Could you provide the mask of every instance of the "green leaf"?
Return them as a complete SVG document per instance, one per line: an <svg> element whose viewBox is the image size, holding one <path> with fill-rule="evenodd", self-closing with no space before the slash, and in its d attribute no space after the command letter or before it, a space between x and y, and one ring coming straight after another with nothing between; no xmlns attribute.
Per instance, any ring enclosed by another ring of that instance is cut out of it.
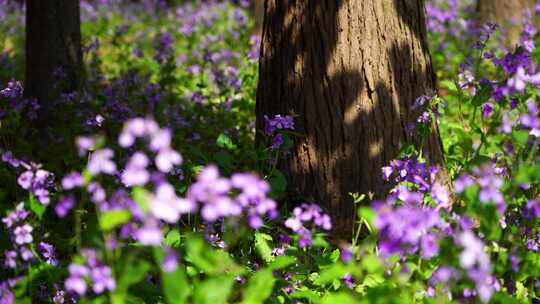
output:
<svg viewBox="0 0 540 304"><path fill-rule="evenodd" d="M171 247L177 247L179 246L181 241L181 237L180 232L176 229L172 229L174 230L170 230L165 237L165 241L164 239L165 244Z"/></svg>
<svg viewBox="0 0 540 304"><path fill-rule="evenodd" d="M273 270L277 270L285 268L292 265L296 263L296 258L292 256L285 255L281 255L276 257L269 267Z"/></svg>
<svg viewBox="0 0 540 304"><path fill-rule="evenodd" d="M186 238L187 248L187 253L186 260L190 262L201 272L210 275L228 274L233 275L238 275L244 272L244 269L237 265L229 255L227 252L210 247L200 236L193 234Z"/></svg>
<svg viewBox="0 0 540 304"><path fill-rule="evenodd" d="M329 293L325 294L321 301L321 304L326 304L345 303L355 303L357 302L355 298L351 295L349 293L341 292L339 293Z"/></svg>
<svg viewBox="0 0 540 304"><path fill-rule="evenodd" d="M228 171L232 171L234 168L234 158L229 152L222 150L215 155L215 160L219 167Z"/></svg>
<svg viewBox="0 0 540 304"><path fill-rule="evenodd" d="M269 183L270 181L272 191L271 192L272 196L279 198L280 197L284 194L287 186L287 182L285 176L278 170L274 170L272 174L269 178Z"/></svg>
<svg viewBox="0 0 540 304"><path fill-rule="evenodd" d="M365 270L369 273L374 273L383 271L382 270L382 266L380 261L376 255L374 254L370 254L365 256L362 260L362 265Z"/></svg>
<svg viewBox="0 0 540 304"><path fill-rule="evenodd" d="M268 263L272 262L275 258L272 255L272 249L270 245L268 243L272 240L272 236L269 235L261 232L256 232L255 235L255 247L257 251L257 252L264 261Z"/></svg>
<svg viewBox="0 0 540 304"><path fill-rule="evenodd" d="M163 291L165 297L168 303L173 304L179 304L186 303L188 299L192 292L190 285L188 282L185 269L184 267L179 265L176 270L172 272L168 272L162 271L161 276Z"/></svg>
<svg viewBox="0 0 540 304"><path fill-rule="evenodd" d="M473 98L472 100L472 104L476 106L479 106L486 102L491 96L492 89L491 85L483 85L477 92Z"/></svg>
<svg viewBox="0 0 540 304"><path fill-rule="evenodd" d="M361 285L361 286L366 287L375 287L380 285L384 283L385 280L382 274L371 274L367 276L366 277Z"/></svg>
<svg viewBox="0 0 540 304"><path fill-rule="evenodd" d="M195 286L195 303L200 304L218 304L227 303L228 298L234 283L234 276L228 276L224 275L226 276L221 276L210 278L200 283Z"/></svg>
<svg viewBox="0 0 540 304"><path fill-rule="evenodd" d="M256 304L263 303L271 294L275 283L275 279L272 273L272 269L265 269L255 273L249 281L244 293L244 299L242 303L247 304Z"/></svg>
<svg viewBox="0 0 540 304"><path fill-rule="evenodd" d="M46 210L47 206L42 204L36 200L36 198L31 194L30 193L29 200L29 209L37 216L39 220L41 220L43 215Z"/></svg>
<svg viewBox="0 0 540 304"><path fill-rule="evenodd" d="M441 87L445 88L454 93L458 91L458 89L455 83L456 82L454 82L450 80L442 80L440 83Z"/></svg>
<svg viewBox="0 0 540 304"><path fill-rule="evenodd" d="M321 298L319 293L309 289L302 289L304 290L299 290L293 293L290 297L296 299L306 299L311 303L320 303Z"/></svg>
<svg viewBox="0 0 540 304"><path fill-rule="evenodd" d="M377 214L376 213L372 208L366 207L362 207L358 209L358 216L360 220L364 220L368 222L366 223L369 223L370 227L374 227L373 223L375 219Z"/></svg>
<svg viewBox="0 0 540 304"><path fill-rule="evenodd" d="M137 187L132 190L132 196L134 200L141 208L143 212L147 212L149 210L148 203L149 192L145 189L141 187Z"/></svg>
<svg viewBox="0 0 540 304"><path fill-rule="evenodd" d="M120 277L118 281L118 286L115 293L121 293L127 291L130 286L138 283L145 278L148 273L151 269L151 265L143 259L140 259L133 255L131 255L124 259L124 263L121 270L119 273Z"/></svg>
<svg viewBox="0 0 540 304"><path fill-rule="evenodd" d="M525 130L514 130L512 133L512 135L513 139L517 142L520 147L527 145L529 136L529 132Z"/></svg>
<svg viewBox="0 0 540 304"><path fill-rule="evenodd" d="M217 146L221 148L225 148L231 150L236 150L237 148L237 146L232 142L231 138L223 133L219 135L216 141Z"/></svg>
<svg viewBox="0 0 540 304"><path fill-rule="evenodd" d="M129 221L131 217L131 213L127 210L115 210L109 211L102 213L99 218L99 222L101 230L105 231L109 231Z"/></svg>
<svg viewBox="0 0 540 304"><path fill-rule="evenodd" d="M335 280L340 279L348 272L348 268L344 265L340 263L336 263L326 269L321 271L320 276L315 280L314 284L319 286L323 286L330 283Z"/></svg>

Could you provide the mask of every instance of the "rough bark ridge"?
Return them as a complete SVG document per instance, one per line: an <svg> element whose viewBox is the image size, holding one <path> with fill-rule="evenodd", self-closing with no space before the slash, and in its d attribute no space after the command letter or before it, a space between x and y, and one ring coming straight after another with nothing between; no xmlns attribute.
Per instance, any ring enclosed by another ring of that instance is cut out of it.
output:
<svg viewBox="0 0 540 304"><path fill-rule="evenodd" d="M530 9L532 14L536 0L478 0L477 6L478 20L481 25L489 22L496 23L506 28L505 41L508 47L514 47L519 43L521 30L522 30L526 9Z"/></svg>
<svg viewBox="0 0 540 304"><path fill-rule="evenodd" d="M257 100L257 127L262 130L264 122L263 115L284 114L297 114L296 122L297 130L306 136L296 140L291 157L279 166L289 179L291 195L298 195L318 202L332 215L336 235L349 236L355 214L349 192L372 193L380 197L386 191L380 169L394 159L405 142L412 140L405 131L407 123L417 119L410 109L416 98L433 91L435 79L425 39L426 33L423 0L378 0L374 1L342 0L266 0L260 66L260 78ZM427 144L426 153L433 163L443 165L442 149L436 127Z"/></svg>
<svg viewBox="0 0 540 304"><path fill-rule="evenodd" d="M71 92L78 89L81 75L82 61L80 19L79 0L26 0L27 7L26 24L26 67L25 96L35 98L40 102L44 113L50 111L51 104L55 101L61 92Z"/></svg>

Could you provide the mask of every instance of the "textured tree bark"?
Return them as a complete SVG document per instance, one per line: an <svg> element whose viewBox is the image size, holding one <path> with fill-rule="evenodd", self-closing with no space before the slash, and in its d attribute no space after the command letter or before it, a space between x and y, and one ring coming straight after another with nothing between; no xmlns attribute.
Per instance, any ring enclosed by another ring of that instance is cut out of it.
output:
<svg viewBox="0 0 540 304"><path fill-rule="evenodd" d="M264 0L255 0L251 2L251 7L255 21L255 25L254 34L259 35L262 33L262 29L264 16Z"/></svg>
<svg viewBox="0 0 540 304"><path fill-rule="evenodd" d="M26 31L26 50L25 95L30 98L37 98L42 108L42 113L46 114L51 111L52 104L62 92L72 92L78 89L81 80L82 58L79 1L75 0L27 0Z"/></svg>
<svg viewBox="0 0 540 304"><path fill-rule="evenodd" d="M504 27L507 32L505 34L505 42L508 47L514 47L520 42L520 35L525 19L525 13L528 8L532 14L536 0L478 0L477 6L478 20L481 25L489 22L496 23Z"/></svg>
<svg viewBox="0 0 540 304"><path fill-rule="evenodd" d="M426 31L423 0L266 0L260 66L260 76L257 100L257 129L263 129L264 115L285 114L296 114L296 129L306 137L297 139L290 157L278 165L290 182L290 195L318 202L331 214L335 226L334 236L349 237L356 213L349 192L372 193L377 197L383 196L387 190L380 169L397 156L404 143L418 140L406 132L407 124L415 121L418 113L413 113L411 106L417 97L432 92L435 87L435 79L426 42ZM434 129L425 146L425 153L432 163L444 168L444 161L438 130L435 123ZM443 169L441 177L447 177Z"/></svg>

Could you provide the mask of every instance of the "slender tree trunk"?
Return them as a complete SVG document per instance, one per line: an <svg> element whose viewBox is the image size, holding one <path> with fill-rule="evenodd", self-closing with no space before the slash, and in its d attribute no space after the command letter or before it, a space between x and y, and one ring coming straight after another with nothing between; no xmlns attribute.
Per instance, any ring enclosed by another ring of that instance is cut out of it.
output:
<svg viewBox="0 0 540 304"><path fill-rule="evenodd" d="M525 19L526 10L529 9L532 14L536 0L478 0L477 6L478 20L481 25L489 22L496 23L504 27L506 31L505 36L505 42L508 47L514 47L520 42L520 35Z"/></svg>
<svg viewBox="0 0 540 304"><path fill-rule="evenodd" d="M62 92L72 92L78 89L81 79L82 59L79 0L27 0L26 31L26 56L25 95L30 98L36 98L39 102L44 116L53 110L52 105Z"/></svg>
<svg viewBox="0 0 540 304"><path fill-rule="evenodd" d="M411 107L417 97L434 92L435 79L426 42L426 31L423 0L266 0L260 67L260 78L257 100L257 128L263 129L264 115L295 114L297 130L306 136L296 140L290 157L279 165L289 179L290 194L318 202L332 215L336 236L349 236L355 217L355 210L349 192L371 193L380 198L387 191L380 169L396 157L406 142L416 141L406 130L408 124L415 121L418 113L413 113ZM424 152L432 163L440 166L445 177L443 156L437 128L434 124L434 130L426 143Z"/></svg>

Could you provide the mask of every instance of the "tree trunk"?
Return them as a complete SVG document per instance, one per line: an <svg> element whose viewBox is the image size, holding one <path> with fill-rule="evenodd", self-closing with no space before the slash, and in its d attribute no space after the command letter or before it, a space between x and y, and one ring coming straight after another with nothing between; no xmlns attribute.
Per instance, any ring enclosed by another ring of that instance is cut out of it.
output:
<svg viewBox="0 0 540 304"><path fill-rule="evenodd" d="M526 10L529 9L532 14L535 3L535 0L478 0L477 6L478 20L481 26L487 22L496 23L504 27L506 31L505 36L505 42L507 46L513 48L520 42L520 35L525 19Z"/></svg>
<svg viewBox="0 0 540 304"><path fill-rule="evenodd" d="M265 115L284 114L296 114L296 130L306 136L295 141L290 157L278 165L290 182L289 194L318 202L331 214L335 226L334 236L349 236L355 217L355 210L349 192L372 193L380 199L387 190L380 169L396 157L405 143L418 141L406 131L408 124L415 121L418 113L413 113L411 107L417 97L434 92L435 79L426 42L426 30L423 0L266 0L257 102L257 128L262 131ZM439 165L444 173L442 148L436 124L433 132L427 141L424 152L433 164Z"/></svg>
<svg viewBox="0 0 540 304"><path fill-rule="evenodd" d="M251 10L252 10L255 21L255 25L254 34L256 35L260 35L262 31L263 22L264 16L264 0L253 0L251 3Z"/></svg>
<svg viewBox="0 0 540 304"><path fill-rule="evenodd" d="M39 102L42 109L41 113L46 116L53 110L52 105L62 92L72 92L78 89L81 80L82 58L79 1L75 0L27 0L26 29L26 68L25 95L29 98L36 98Z"/></svg>

